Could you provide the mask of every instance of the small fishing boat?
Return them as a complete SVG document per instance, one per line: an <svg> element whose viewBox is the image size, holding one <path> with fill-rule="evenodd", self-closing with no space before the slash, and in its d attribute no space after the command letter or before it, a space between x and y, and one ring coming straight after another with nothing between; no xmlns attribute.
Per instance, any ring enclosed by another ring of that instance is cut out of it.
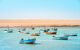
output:
<svg viewBox="0 0 80 50"><path fill-rule="evenodd" d="M27 34L31 34L28 32L24 33Z"/></svg>
<svg viewBox="0 0 80 50"><path fill-rule="evenodd" d="M45 29L44 32L47 32L51 29Z"/></svg>
<svg viewBox="0 0 80 50"><path fill-rule="evenodd" d="M53 36L53 39L56 40L68 40L68 37L70 36L65 35L67 36L63 36L57 37Z"/></svg>
<svg viewBox="0 0 80 50"><path fill-rule="evenodd" d="M17 31L20 32L22 31Z"/></svg>
<svg viewBox="0 0 80 50"><path fill-rule="evenodd" d="M31 34L31 36L40 36L40 33L34 33L36 34Z"/></svg>
<svg viewBox="0 0 80 50"><path fill-rule="evenodd" d="M39 32L37 32L33 34L30 35L32 36L40 36L40 32L41 33L39 29Z"/></svg>
<svg viewBox="0 0 80 50"><path fill-rule="evenodd" d="M8 30L8 33L12 33L14 31L12 30Z"/></svg>
<svg viewBox="0 0 80 50"><path fill-rule="evenodd" d="M77 36L77 34L72 34L74 35L69 35L72 36Z"/></svg>
<svg viewBox="0 0 80 50"><path fill-rule="evenodd" d="M54 31L57 31L59 29L55 28L54 27Z"/></svg>
<svg viewBox="0 0 80 50"><path fill-rule="evenodd" d="M32 27L32 31L33 30L36 28Z"/></svg>
<svg viewBox="0 0 80 50"><path fill-rule="evenodd" d="M44 32L47 34L52 35L56 35L57 32Z"/></svg>
<svg viewBox="0 0 80 50"><path fill-rule="evenodd" d="M20 40L20 44L34 44L36 40L36 38L31 39L26 40L22 39Z"/></svg>
<svg viewBox="0 0 80 50"><path fill-rule="evenodd" d="M9 30L4 30L4 32L7 32Z"/></svg>
<svg viewBox="0 0 80 50"><path fill-rule="evenodd" d="M18 32L21 33L22 32L21 28L18 28Z"/></svg>
<svg viewBox="0 0 80 50"><path fill-rule="evenodd" d="M77 36L77 34L67 34L65 35L72 36Z"/></svg>
<svg viewBox="0 0 80 50"><path fill-rule="evenodd" d="M26 31L26 28L23 28L22 31Z"/></svg>
<svg viewBox="0 0 80 50"><path fill-rule="evenodd" d="M43 31L45 32L44 33L51 35L56 35L57 33L58 32L52 29L47 29Z"/></svg>
<svg viewBox="0 0 80 50"><path fill-rule="evenodd" d="M13 29L8 28L7 32L10 33L14 32L13 31Z"/></svg>
<svg viewBox="0 0 80 50"><path fill-rule="evenodd" d="M3 30L6 31L8 30Z"/></svg>
<svg viewBox="0 0 80 50"><path fill-rule="evenodd" d="M8 28L7 32L9 33L12 33L13 31L13 29L10 29L9 25Z"/></svg>

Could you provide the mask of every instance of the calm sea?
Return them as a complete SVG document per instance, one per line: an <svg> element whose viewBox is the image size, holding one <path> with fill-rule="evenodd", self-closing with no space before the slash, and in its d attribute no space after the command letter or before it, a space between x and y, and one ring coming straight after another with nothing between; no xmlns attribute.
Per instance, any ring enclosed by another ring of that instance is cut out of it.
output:
<svg viewBox="0 0 80 50"><path fill-rule="evenodd" d="M41 29L45 29L44 28L36 28L33 32L30 28L26 28L26 31L24 32L30 32L30 34L19 33L18 30L20 28L10 28L13 29L13 33L8 33L3 30L8 29L6 28L0 28L0 50L80 50L80 27L58 27L57 35L70 34L76 34L79 36L73 36L69 37L69 40L53 40L53 36L52 38L53 35L48 35L46 34L42 31L40 31L40 34L41 32L40 36L34 36L30 36L31 34L37 32L35 33L39 32L39 30ZM36 43L34 44L19 44L21 38L27 39L30 38L34 38L35 37L36 39ZM47 28L49 28L48 26Z"/></svg>

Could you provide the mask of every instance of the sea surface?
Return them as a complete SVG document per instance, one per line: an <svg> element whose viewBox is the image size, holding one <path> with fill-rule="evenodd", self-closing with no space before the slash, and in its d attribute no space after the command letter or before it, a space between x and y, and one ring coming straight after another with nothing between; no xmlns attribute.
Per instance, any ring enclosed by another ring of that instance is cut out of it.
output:
<svg viewBox="0 0 80 50"><path fill-rule="evenodd" d="M13 33L9 33L4 31L5 30L8 28L0 28L0 50L80 50L80 27L56 27L58 28L57 35L58 36L65 34L76 34L79 36L71 36L70 35L69 40L54 40L52 36L54 35L48 35L46 34L42 31L40 31L40 34L41 32L40 36L31 36L31 34L39 32L39 31L39 30L44 29L43 27L37 27L37 29L36 27L34 31L29 28L26 28L26 31L23 32L29 32L30 34L21 33L17 32L19 31L19 28L10 28L13 29ZM22 38L27 39L32 38L36 38L36 40L35 44L21 44L19 43L21 39ZM51 27L46 27L46 28L50 28Z"/></svg>

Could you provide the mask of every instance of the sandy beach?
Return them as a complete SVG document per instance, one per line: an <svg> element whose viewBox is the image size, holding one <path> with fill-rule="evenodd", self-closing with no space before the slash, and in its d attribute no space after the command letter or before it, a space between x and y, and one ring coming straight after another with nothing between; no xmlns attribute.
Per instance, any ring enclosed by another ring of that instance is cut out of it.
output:
<svg viewBox="0 0 80 50"><path fill-rule="evenodd" d="M39 26L46 25L44 26L57 25L80 25L80 20L0 20L0 26L9 26L7 25L12 26L22 26L20 25L25 26Z"/></svg>

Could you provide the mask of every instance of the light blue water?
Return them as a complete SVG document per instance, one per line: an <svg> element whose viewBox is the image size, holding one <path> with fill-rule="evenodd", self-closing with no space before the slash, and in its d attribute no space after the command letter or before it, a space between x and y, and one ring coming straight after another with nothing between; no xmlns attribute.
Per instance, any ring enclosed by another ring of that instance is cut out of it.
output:
<svg viewBox="0 0 80 50"><path fill-rule="evenodd" d="M48 35L44 33L42 32L44 31L41 31L41 35L34 38L38 39L36 40L36 44L19 44L21 38L22 38L26 39L31 38L35 36L30 36L30 34L23 34L19 33L17 28L13 28L14 32L13 33L9 33L2 31L6 29L7 28L0 28L0 50L80 50L80 27L59 27L57 33L57 35L60 35L68 33L68 34L72 34L76 33L79 35L75 37L69 37L69 40L53 40L52 37L53 39L52 35ZM37 27L35 31L31 31L28 27L28 30L27 28L25 32L29 32L28 31L31 33L39 32L39 30L38 32L39 28L38 28ZM40 28L40 30L41 29L43 28Z"/></svg>

